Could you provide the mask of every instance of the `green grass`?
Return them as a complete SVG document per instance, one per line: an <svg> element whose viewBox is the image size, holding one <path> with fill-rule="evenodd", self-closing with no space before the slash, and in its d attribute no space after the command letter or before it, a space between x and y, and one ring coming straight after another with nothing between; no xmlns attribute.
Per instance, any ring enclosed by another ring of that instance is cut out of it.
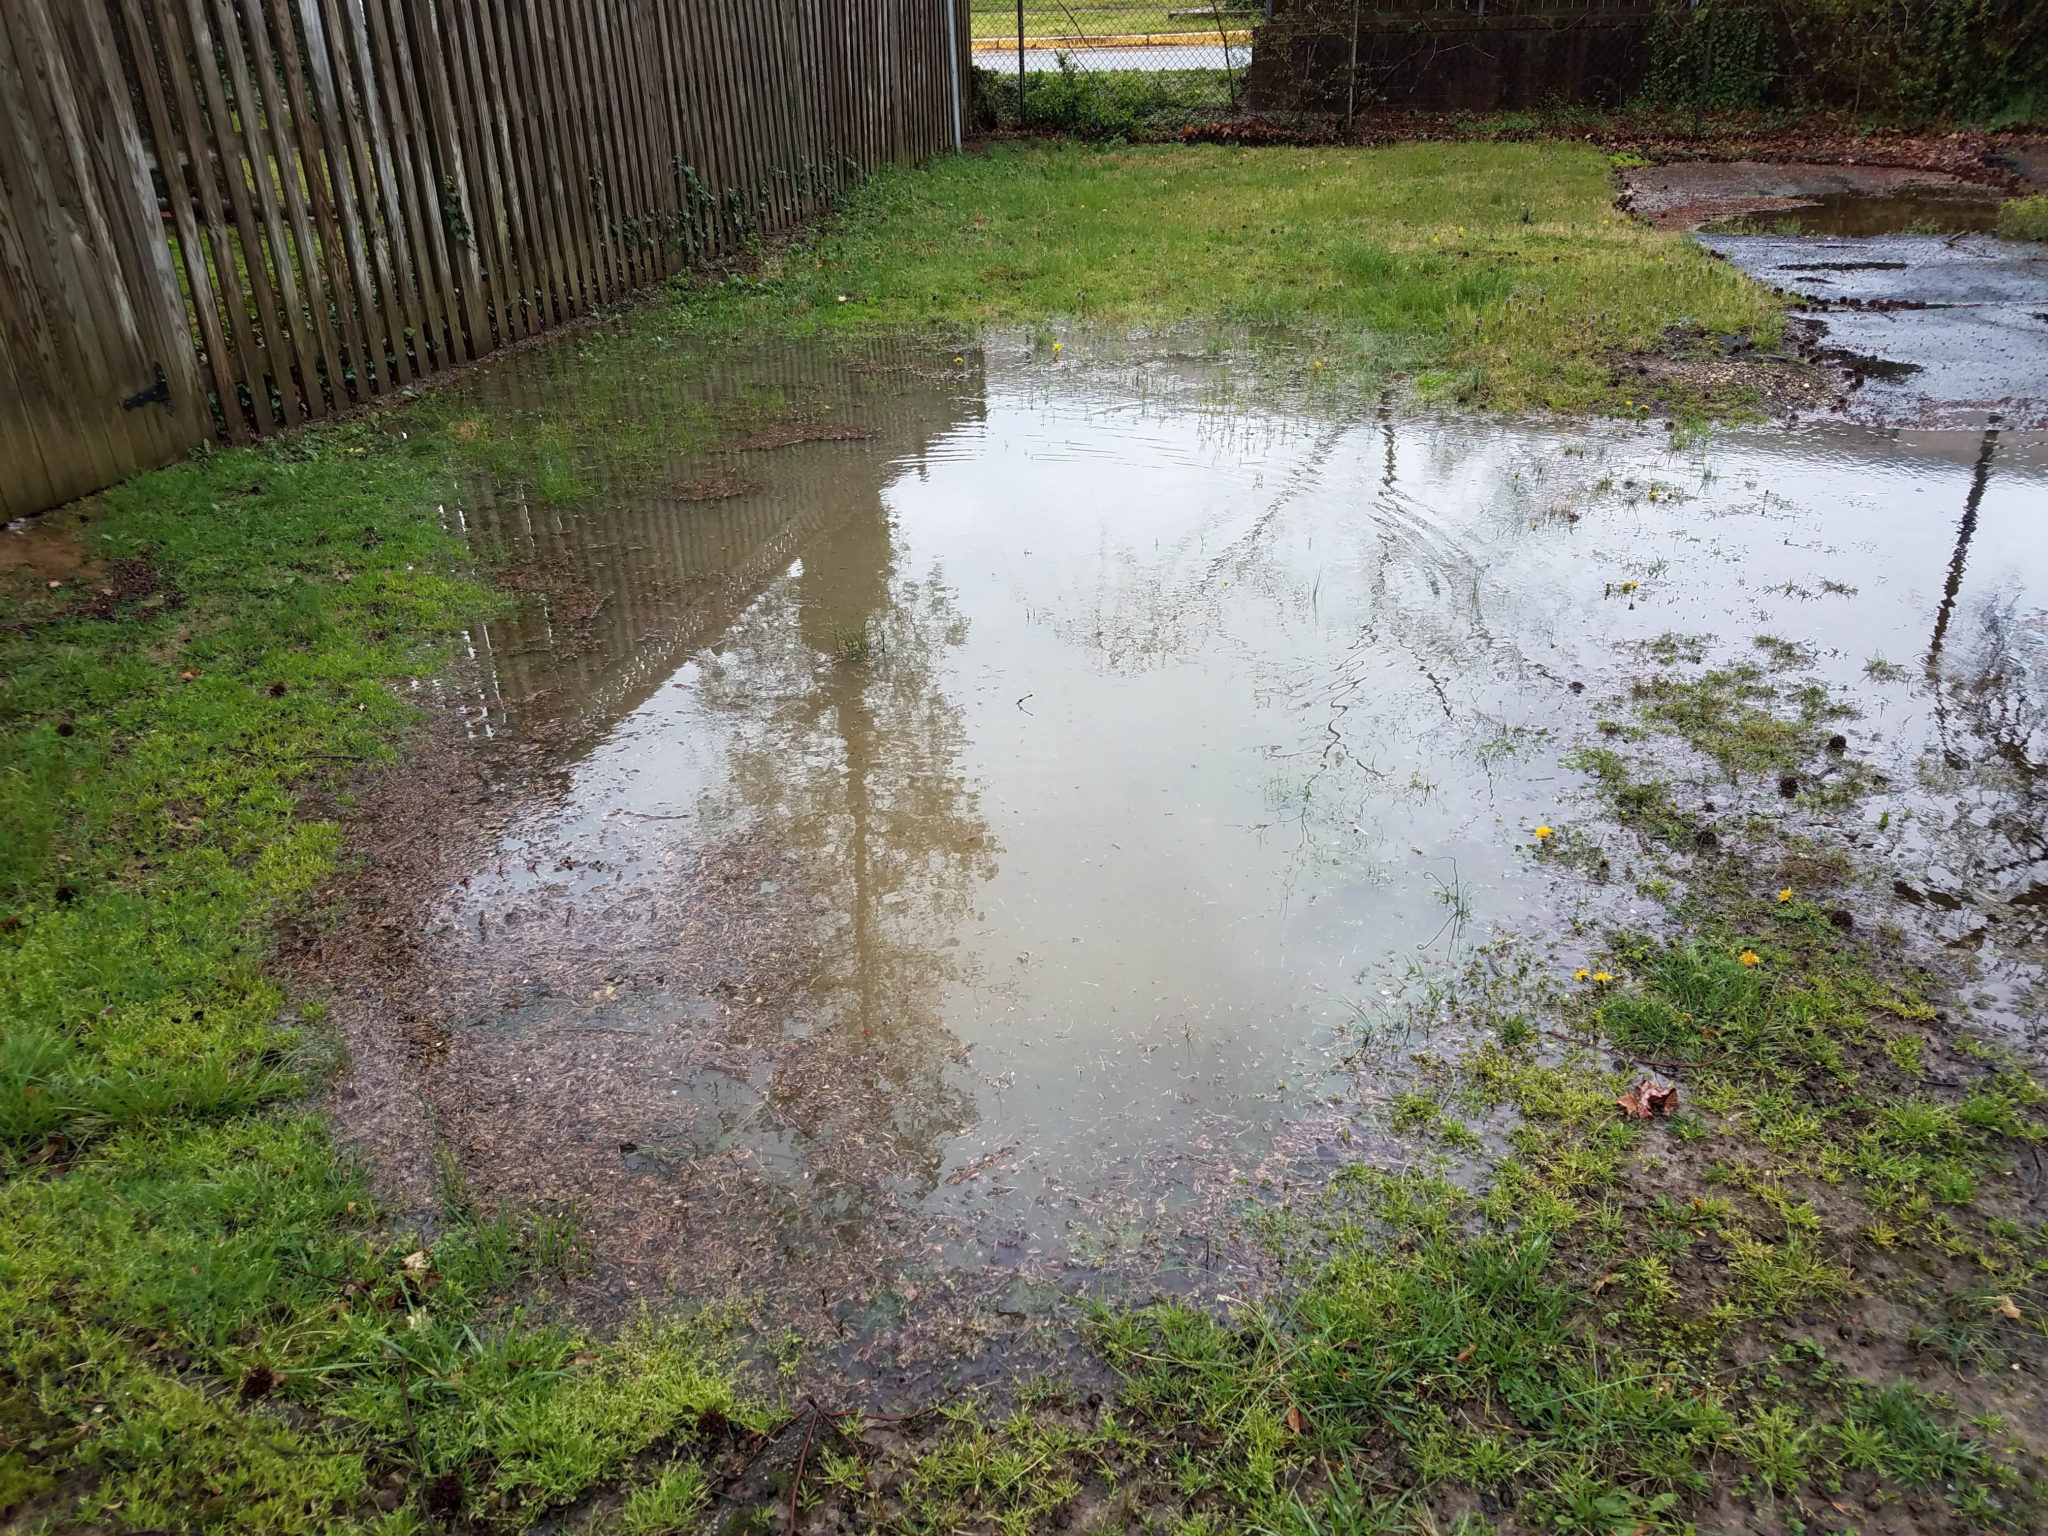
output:
<svg viewBox="0 0 2048 1536"><path fill-rule="evenodd" d="M1938 1410L1910 1387L1874 1389L1842 1379L1820 1350L1790 1345L1751 1369L1729 1371L1636 1329L1605 1327L1567 1251L1550 1233L1492 1223L1472 1233L1473 1201L1448 1182L1410 1175L1358 1177L1318 1210L1331 1249L1284 1304L1228 1320L1175 1304L1110 1316L1101 1326L1101 1347L1129 1373L1128 1406L1199 1444L1222 1447L1205 1459L1203 1499L1248 1524L1271 1530L1421 1529L1458 1489L1487 1490L1527 1528L1608 1533L1685 1529L1687 1503L1718 1480L1743 1482L1758 1505L1840 1479L1847 1456L1905 1487L1953 1482L1994 1500L2014 1479L1983 1445L1948 1428ZM1667 1266L1648 1257L1616 1261L1603 1291L1610 1305L1652 1312L1676 1298Z"/></svg>
<svg viewBox="0 0 2048 1536"><path fill-rule="evenodd" d="M1618 217L1606 157L1575 143L1466 143L1321 150L1162 146L1097 147L1061 142L993 145L985 152L877 176L822 233L767 261L759 273L684 295L685 317L704 331L815 334L891 325L1152 328L1194 323L1230 336L1284 339L1305 374L1319 362L1358 377L1408 373L1429 393L1456 394L1507 409L1626 410L1641 389L1612 381L1614 355L1655 346L1674 325L1775 340L1783 320L1780 300L1684 239ZM1731 395L1705 404L1737 410L1747 402Z"/></svg>
<svg viewBox="0 0 2048 1536"><path fill-rule="evenodd" d="M2048 194L2011 199L2000 208L1997 229L2000 235L2010 239L2048 242Z"/></svg>
<svg viewBox="0 0 2048 1536"><path fill-rule="evenodd" d="M0 636L6 683L0 695L0 907L12 924L0 956L8 1014L0 1136L18 1152L53 1138L65 1152L199 1105L229 1115L290 1089L299 1042L268 1023L283 999L262 971L263 919L327 875L339 845L335 828L295 818L296 787L341 763L387 755L389 736L411 711L386 684L437 666L437 637L484 595L451 568L417 459L362 432L144 478L109 494L90 531L102 558L135 561L155 590L94 612L92 591L51 593Z"/></svg>
<svg viewBox="0 0 2048 1536"><path fill-rule="evenodd" d="M732 1352L734 1318L655 1319L595 1343L552 1320L575 1240L549 1213L481 1210L451 1182L440 1241L423 1246L381 1212L302 1097L334 1064L315 1000L288 996L270 956L277 919L305 908L344 856L341 830L307 806L396 754L418 722L405 693L494 599L438 517L459 473L520 476L541 499L579 500L593 438L649 472L795 408L774 390L629 410L639 375L685 371L737 334L857 337L885 326L1053 329L1202 324L1364 377L1401 372L1502 405L1611 406L1604 357L1680 323L1770 334L1776 303L1674 239L1612 220L1604 159L1571 145L1420 145L1365 152L1103 149L1038 144L878 178L831 228L742 278L687 292L560 349L548 387L519 410L440 392L379 423L327 428L140 478L85 506L84 535L106 574L18 596L0 645L0 1511L51 1530L411 1531L451 1519L514 1531L565 1509L596 1527L651 1533L700 1525L730 1433L788 1424ZM1761 661L1702 668L1697 646L1668 637L1608 731L1586 746L1588 814L1541 846L1558 875L1683 891L1664 930L1605 935L1610 982L1565 983L1525 956L1434 988L1423 1005L1486 1036L1391 1106L1424 1171L1347 1174L1329 1193L1247 1213L1287 1283L1263 1304L1175 1303L1093 1313L1090 1336L1126 1387L1097 1413L1055 1382L1030 1383L1016 1412L953 1402L881 1451L844 1418L821 1424L799 1503L870 1529L1484 1530L1480 1492L1525 1527L1607 1533L1684 1529L1712 1496L1818 1530L1834 1497L1923 1498L1982 1529L2020 1531L2039 1512L2030 1469L1919 1388L1860 1376L1789 1326L1851 1313L1873 1254L1918 1266L1892 1302L1915 1315L1924 1352L1998 1381L2042 1311L2042 1235L1984 1200L2045 1125L2041 1088L1936 1021L1940 985L1831 919L1849 857L1776 819L1850 806L1868 778L1828 744L1842 709L1805 679L1798 648L1760 637ZM1620 1117L1596 1043L1685 1072L1685 1116L1646 1127ZM1429 1162L1496 1156L1458 1187ZM752 1527L788 1495L787 1481L755 1491Z"/></svg>
<svg viewBox="0 0 2048 1536"><path fill-rule="evenodd" d="M528 1515L621 1470L629 1454L714 1410L741 1412L704 1329L635 1334L584 1367L581 1341L518 1310L559 1283L570 1235L542 1216L478 1212L449 1190L449 1235L409 1260L412 1240L388 1226L301 1096L333 1063L312 1002L289 998L269 961L271 925L337 869L340 828L299 812L304 796L358 765L388 759L415 717L403 688L441 665L444 637L491 604L436 515L450 484L451 440L416 420L409 438L366 426L328 430L142 477L87 505L83 533L107 572L54 590L21 591L0 641L0 1380L0 1510L47 1508L64 1528L326 1531L409 1521L436 1497Z"/></svg>

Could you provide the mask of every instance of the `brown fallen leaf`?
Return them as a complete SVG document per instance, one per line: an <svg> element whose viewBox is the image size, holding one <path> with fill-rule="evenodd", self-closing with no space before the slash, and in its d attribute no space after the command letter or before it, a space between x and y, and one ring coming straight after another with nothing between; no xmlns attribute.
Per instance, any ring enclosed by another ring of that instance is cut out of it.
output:
<svg viewBox="0 0 2048 1536"><path fill-rule="evenodd" d="M569 1368L576 1369L584 1368L597 1363L598 1358L596 1354L588 1352L580 1352L568 1358L566 1363Z"/></svg>
<svg viewBox="0 0 2048 1536"><path fill-rule="evenodd" d="M1619 1272L1611 1272L1604 1275L1595 1282L1591 1288L1592 1294L1598 1295L1621 1279Z"/></svg>
<svg viewBox="0 0 2048 1536"><path fill-rule="evenodd" d="M2008 1320L2017 1321L2021 1318L2021 1311L2010 1296L1999 1296L1993 1300L1992 1310Z"/></svg>
<svg viewBox="0 0 2048 1536"><path fill-rule="evenodd" d="M1675 1113L1679 1097L1677 1088L1646 1077L1634 1088L1620 1096L1615 1101L1619 1107L1637 1119L1646 1120L1656 1116L1669 1116Z"/></svg>
<svg viewBox="0 0 2048 1536"><path fill-rule="evenodd" d="M1286 1423L1291 1432L1298 1435L1305 1432L1305 1420L1298 1406L1290 1406L1286 1416Z"/></svg>
<svg viewBox="0 0 2048 1536"><path fill-rule="evenodd" d="M178 676L181 681L190 681L195 680L201 676L200 671L194 667L180 672Z"/></svg>
<svg viewBox="0 0 2048 1536"><path fill-rule="evenodd" d="M426 1271L430 1265L429 1257L423 1250L407 1255L402 1261L402 1267L409 1272L417 1274Z"/></svg>
<svg viewBox="0 0 2048 1536"><path fill-rule="evenodd" d="M1454 1357L1454 1363L1461 1364L1465 1363L1471 1359L1477 1347L1469 1344Z"/></svg>

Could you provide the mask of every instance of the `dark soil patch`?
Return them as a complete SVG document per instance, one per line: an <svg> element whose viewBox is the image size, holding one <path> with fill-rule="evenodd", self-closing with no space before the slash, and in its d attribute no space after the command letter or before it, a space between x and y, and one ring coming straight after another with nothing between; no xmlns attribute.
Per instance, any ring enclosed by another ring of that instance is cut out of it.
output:
<svg viewBox="0 0 2048 1536"><path fill-rule="evenodd" d="M1775 164L1803 164L1849 168L1886 168L1936 173L2007 193L2022 193L2030 185L2017 157L2039 149L2040 135L2012 133L1974 133L1926 134L1884 129L1867 130L1824 118L1795 123L1748 126L1716 120L1709 135L1700 137L1622 118L1589 137L1611 152L1633 154L1657 165L1693 161L1751 160Z"/></svg>
<svg viewBox="0 0 2048 1536"><path fill-rule="evenodd" d="M146 558L117 560L101 579L83 610L84 617L102 621L112 621L129 614L171 611L183 605L186 596Z"/></svg>
<svg viewBox="0 0 2048 1536"><path fill-rule="evenodd" d="M1718 398L1752 397L1761 412L1779 418L1841 406L1841 388L1824 369L1803 354L1806 343L1801 321L1788 324L1785 353L1760 353L1746 338L1709 335L1694 329L1674 328L1657 349L1642 353L1617 353L1611 360L1611 383L1640 391L1633 396L1638 406L1654 411L1674 409L1679 402L1708 395Z"/></svg>
<svg viewBox="0 0 2048 1536"><path fill-rule="evenodd" d="M1993 190L1951 170L1907 165L1836 164L1809 161L1771 162L1745 157L1714 161L1667 161L1623 170L1619 207L1662 229L1719 228L1733 221L1804 217L1820 231L1864 208L1892 215L1900 229L1922 214L1974 220L1972 227L1987 227L1999 201Z"/></svg>
<svg viewBox="0 0 2048 1536"><path fill-rule="evenodd" d="M1868 128L1845 119L1822 115L1788 121L1741 115L1718 116L1701 128L1688 116L1620 113L1591 124L1568 121L1523 123L1504 115L1375 110L1360 112L1348 137L1338 117L1275 120L1253 115L1187 126L1169 137L1179 142L1257 145L1378 145L1420 141L1510 141L1580 139L1617 154L1632 154L1651 164L1745 160L1851 167L1885 167L1937 173L2011 194L2037 189L2048 170L2048 140L2035 133L1935 132Z"/></svg>
<svg viewBox="0 0 2048 1536"><path fill-rule="evenodd" d="M870 430L788 420L765 427L746 437L720 445L720 450L731 453L769 451L809 442L870 441L876 434Z"/></svg>
<svg viewBox="0 0 2048 1536"><path fill-rule="evenodd" d="M87 557L82 532L77 523L50 523L47 532L35 525L25 534L0 534L0 551L13 557L12 565L0 565L0 593L11 599L8 627L25 634L42 625L82 619L103 622L153 618L184 606L187 597L147 556L104 562Z"/></svg>
<svg viewBox="0 0 2048 1536"><path fill-rule="evenodd" d="M751 493L758 488L751 482L730 475L705 475L678 481L672 486L670 493L675 500L689 503L710 502L737 498Z"/></svg>

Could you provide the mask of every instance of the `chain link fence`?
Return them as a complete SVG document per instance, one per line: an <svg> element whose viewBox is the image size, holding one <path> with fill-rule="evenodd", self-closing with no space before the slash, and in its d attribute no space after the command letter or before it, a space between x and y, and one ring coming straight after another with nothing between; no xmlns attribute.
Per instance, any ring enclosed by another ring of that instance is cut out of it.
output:
<svg viewBox="0 0 2048 1536"><path fill-rule="evenodd" d="M1261 119L1275 127L1344 134L1365 114L1517 114L1544 121L1620 111L1874 111L1898 121L2036 119L2048 112L2048 0L1145 0L969 0L977 114L983 127L1051 129L1093 136L1154 136L1231 120Z"/></svg>
<svg viewBox="0 0 2048 1536"><path fill-rule="evenodd" d="M1083 133L1161 132L1236 114L1244 105L1257 30L1272 20L1274 0L1092 0L969 0L977 113L985 127L1052 127Z"/></svg>
<svg viewBox="0 0 2048 1536"><path fill-rule="evenodd" d="M1566 106L1612 109L1639 91L1646 75L1655 0L1177 0L970 0L977 113L984 128L1048 128L1094 135L1166 133L1248 115L1329 122L1377 109L1495 112Z"/></svg>
<svg viewBox="0 0 2048 1536"><path fill-rule="evenodd" d="M1248 75L1245 102L1253 111L1340 114L1346 119L1377 109L1495 113L1574 108L1616 109L1640 91L1648 67L1655 0L1282 0L1277 18L1260 36L1260 53Z"/></svg>

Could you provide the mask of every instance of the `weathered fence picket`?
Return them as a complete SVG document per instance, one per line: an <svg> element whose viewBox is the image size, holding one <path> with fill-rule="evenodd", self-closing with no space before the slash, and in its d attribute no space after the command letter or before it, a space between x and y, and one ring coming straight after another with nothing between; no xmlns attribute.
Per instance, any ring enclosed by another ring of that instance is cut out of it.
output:
<svg viewBox="0 0 2048 1536"><path fill-rule="evenodd" d="M954 146L960 72L967 66L964 0L320 0L0 0L0 515L36 512L217 439L240 441L351 408L552 326L811 215L880 163L917 159Z"/></svg>
<svg viewBox="0 0 2048 1536"><path fill-rule="evenodd" d="M0 509L65 500L190 446L206 428L205 394L133 116L107 14L96 7L74 9L69 0L12 0L0 10L0 333Z"/></svg>

